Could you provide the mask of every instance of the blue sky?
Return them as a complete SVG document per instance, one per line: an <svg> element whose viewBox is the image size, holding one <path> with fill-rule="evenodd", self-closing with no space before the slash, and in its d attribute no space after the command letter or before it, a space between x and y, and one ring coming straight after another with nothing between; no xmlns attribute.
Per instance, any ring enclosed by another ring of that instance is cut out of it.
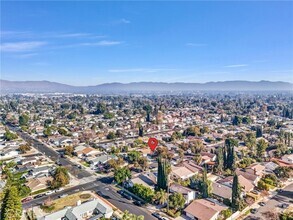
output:
<svg viewBox="0 0 293 220"><path fill-rule="evenodd" d="M261 1L233 2L229 1L223 2L212 1L204 2L117 2L72 1L34 2L7 2L1 2L1 79L14 80L47 80L75 85L93 85L110 82L129 82L148 81L171 82L200 82L234 80L248 80L252 81L265 80L293 82L293 2L269 2Z"/></svg>

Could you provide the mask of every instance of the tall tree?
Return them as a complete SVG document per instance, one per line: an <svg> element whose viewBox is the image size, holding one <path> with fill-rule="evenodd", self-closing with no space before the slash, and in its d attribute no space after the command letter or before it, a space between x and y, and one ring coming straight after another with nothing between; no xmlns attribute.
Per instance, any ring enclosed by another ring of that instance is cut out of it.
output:
<svg viewBox="0 0 293 220"><path fill-rule="evenodd" d="M166 159L162 159L160 156L158 159L158 172L157 185L158 189L162 189L165 190L167 189L168 181L167 162L167 160Z"/></svg>
<svg viewBox="0 0 293 220"><path fill-rule="evenodd" d="M257 156L258 158L262 158L264 155L266 149L268 145L266 141L264 139L260 139L257 143L257 150L256 148L257 152Z"/></svg>
<svg viewBox="0 0 293 220"><path fill-rule="evenodd" d="M225 169L228 169L233 170L235 165L235 161L236 159L234 149L235 146L238 146L238 141L234 139L230 138L229 138L225 140L224 161L224 165Z"/></svg>
<svg viewBox="0 0 293 220"><path fill-rule="evenodd" d="M204 167L202 179L200 186L201 191L203 199L204 198L208 198L210 193L209 190L209 184L208 182L206 169Z"/></svg>
<svg viewBox="0 0 293 220"><path fill-rule="evenodd" d="M1 208L1 219L6 220L20 220L22 215L22 206L19 195L18 196L18 191L16 186L10 186L9 189L6 189L3 201Z"/></svg>
<svg viewBox="0 0 293 220"><path fill-rule="evenodd" d="M241 188L238 180L238 176L235 174L233 178L232 193L232 203L231 201L232 208L235 212L236 211L240 210L241 194Z"/></svg>
<svg viewBox="0 0 293 220"><path fill-rule="evenodd" d="M224 167L223 149L220 147L217 152L216 167L217 172L220 174L222 174Z"/></svg>

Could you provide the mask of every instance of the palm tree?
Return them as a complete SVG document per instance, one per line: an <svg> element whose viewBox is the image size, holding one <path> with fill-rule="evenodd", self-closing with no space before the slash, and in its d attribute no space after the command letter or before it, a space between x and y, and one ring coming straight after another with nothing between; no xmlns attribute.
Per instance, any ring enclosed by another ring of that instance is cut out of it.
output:
<svg viewBox="0 0 293 220"><path fill-rule="evenodd" d="M161 190L157 191L154 197L154 200L158 202L158 204L162 205L166 203L168 199L168 197L167 192L162 189L159 189Z"/></svg>

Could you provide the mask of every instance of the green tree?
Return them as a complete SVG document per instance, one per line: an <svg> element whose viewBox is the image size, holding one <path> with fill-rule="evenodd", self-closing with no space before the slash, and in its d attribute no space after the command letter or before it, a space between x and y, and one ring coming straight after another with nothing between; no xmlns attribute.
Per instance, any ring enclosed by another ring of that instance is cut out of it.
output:
<svg viewBox="0 0 293 220"><path fill-rule="evenodd" d="M218 172L220 174L222 174L223 173L224 165L223 153L223 149L220 147L217 152L216 164L215 168L217 173Z"/></svg>
<svg viewBox="0 0 293 220"><path fill-rule="evenodd" d="M6 220L20 220L22 215L22 206L19 195L18 196L18 191L16 186L10 186L5 190L3 202L1 208L1 219Z"/></svg>
<svg viewBox="0 0 293 220"><path fill-rule="evenodd" d="M44 129L43 133L45 137L48 137L52 135L53 133L53 131L51 127L48 127Z"/></svg>
<svg viewBox="0 0 293 220"><path fill-rule="evenodd" d="M240 201L241 203L241 187L238 180L238 176L235 174L233 179L232 190L232 203L231 201L232 208L235 212L236 211L240 210L241 206Z"/></svg>
<svg viewBox="0 0 293 220"><path fill-rule="evenodd" d="M140 152L133 150L134 151L130 151L127 155L128 155L128 159L131 163L138 162L138 161L141 156Z"/></svg>
<svg viewBox="0 0 293 220"><path fill-rule="evenodd" d="M210 181L207 178L207 173L205 168L204 168L201 182L200 183L200 190L202 194L203 199L204 198L208 198L210 196L211 192L211 185Z"/></svg>
<svg viewBox="0 0 293 220"><path fill-rule="evenodd" d="M74 150L73 146L68 145L67 147L66 145L64 151L66 155L71 156L73 155Z"/></svg>
<svg viewBox="0 0 293 220"><path fill-rule="evenodd" d="M95 110L94 114L104 114L107 110L106 104L104 103L99 102L96 107L96 112Z"/></svg>
<svg viewBox="0 0 293 220"><path fill-rule="evenodd" d="M257 143L256 149L257 153L257 157L260 158L262 158L264 155L266 149L268 145L266 141L264 139L260 139Z"/></svg>
<svg viewBox="0 0 293 220"><path fill-rule="evenodd" d="M68 184L69 184L70 178L68 172L68 170L64 167L60 166L58 167L57 167L53 175L53 179L51 184L51 188L55 189L58 188L62 187Z"/></svg>
<svg viewBox="0 0 293 220"><path fill-rule="evenodd" d="M107 139L112 140L116 138L116 136L114 132L109 132L107 136Z"/></svg>
<svg viewBox="0 0 293 220"><path fill-rule="evenodd" d="M170 194L169 201L169 207L176 210L177 211L181 210L184 206L185 202L185 200L184 196L180 193L179 193L176 192L171 195Z"/></svg>
<svg viewBox="0 0 293 220"><path fill-rule="evenodd" d="M162 205L166 203L168 199L168 195L166 191L162 189L161 189L157 191L154 196L154 200L159 204Z"/></svg>
<svg viewBox="0 0 293 220"><path fill-rule="evenodd" d="M167 189L168 181L167 165L167 161L166 159L162 159L160 156L158 159L158 173L157 184L157 188L160 189L166 190Z"/></svg>
<svg viewBox="0 0 293 220"><path fill-rule="evenodd" d="M256 129L256 138L262 137L263 135L263 131L262 126L257 126Z"/></svg>
<svg viewBox="0 0 293 220"><path fill-rule="evenodd" d="M4 134L4 140L10 141L18 138L17 134L14 133L7 129L6 130Z"/></svg>
<svg viewBox="0 0 293 220"><path fill-rule="evenodd" d="M22 144L24 145L20 145L19 149L22 153L26 153L26 152L31 150L31 147L27 144Z"/></svg>
<svg viewBox="0 0 293 220"><path fill-rule="evenodd" d="M139 136L142 137L143 137L144 133L143 127L140 125L139 126Z"/></svg>
<svg viewBox="0 0 293 220"><path fill-rule="evenodd" d="M242 122L242 117L240 116L235 116L233 119L232 123L233 125L237 125L237 126L241 124Z"/></svg>
<svg viewBox="0 0 293 220"><path fill-rule="evenodd" d="M23 114L19 116L19 125L22 126L28 126L29 118L30 117L26 114Z"/></svg>
<svg viewBox="0 0 293 220"><path fill-rule="evenodd" d="M251 150L253 150L256 145L256 134L252 132L248 133L247 134L245 140L245 145Z"/></svg>
<svg viewBox="0 0 293 220"><path fill-rule="evenodd" d="M282 167L281 166L277 167L274 171L274 173L275 173L277 177L282 178L290 178L288 177L292 176L293 168L291 167Z"/></svg>
<svg viewBox="0 0 293 220"><path fill-rule="evenodd" d="M122 217L122 220L144 220L144 216L141 215L137 216L134 214L128 212L130 211L126 210L125 210Z"/></svg>
<svg viewBox="0 0 293 220"><path fill-rule="evenodd" d="M150 188L141 184L133 184L135 185L131 188L130 189L134 194L141 198L145 201L147 202L151 202L153 200L154 194L154 190L153 190Z"/></svg>
<svg viewBox="0 0 293 220"><path fill-rule="evenodd" d="M120 168L117 168L114 172L114 177L115 181L119 184L123 183L124 181L130 178L131 178L131 173L128 167L124 167Z"/></svg>
<svg viewBox="0 0 293 220"><path fill-rule="evenodd" d="M234 147L237 147L238 145L238 141L234 139L230 138L229 138L225 140L225 145L223 153L223 157L224 165L225 169L229 169L231 170L235 169L236 156L235 154Z"/></svg>

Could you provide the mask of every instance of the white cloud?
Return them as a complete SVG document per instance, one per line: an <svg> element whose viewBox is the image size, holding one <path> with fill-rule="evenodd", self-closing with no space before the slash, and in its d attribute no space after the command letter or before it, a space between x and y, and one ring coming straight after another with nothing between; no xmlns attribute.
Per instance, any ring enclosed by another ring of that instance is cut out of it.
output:
<svg viewBox="0 0 293 220"><path fill-rule="evenodd" d="M112 46L121 44L124 42L118 41L110 41L104 40L103 41L95 42L87 43L83 43L76 45L79 46L77 45L82 46Z"/></svg>
<svg viewBox="0 0 293 220"><path fill-rule="evenodd" d="M199 43L186 43L186 46L195 47L200 47L207 46L207 44Z"/></svg>
<svg viewBox="0 0 293 220"><path fill-rule="evenodd" d="M249 65L247 64L235 64L233 65L229 65L223 67L232 68L245 67Z"/></svg>
<svg viewBox="0 0 293 220"><path fill-rule="evenodd" d="M37 53L27 53L23 54L19 54L12 56L15 58L25 59L28 58L33 57L39 54Z"/></svg>
<svg viewBox="0 0 293 220"><path fill-rule="evenodd" d="M25 42L21 42L5 43L1 44L1 48L0 46L1 51L6 52L20 52L31 51L39 48L47 44L47 42L41 41L29 41Z"/></svg>
<svg viewBox="0 0 293 220"><path fill-rule="evenodd" d="M120 18L120 23L127 24L132 23L130 21L124 18L122 18L121 20Z"/></svg>

